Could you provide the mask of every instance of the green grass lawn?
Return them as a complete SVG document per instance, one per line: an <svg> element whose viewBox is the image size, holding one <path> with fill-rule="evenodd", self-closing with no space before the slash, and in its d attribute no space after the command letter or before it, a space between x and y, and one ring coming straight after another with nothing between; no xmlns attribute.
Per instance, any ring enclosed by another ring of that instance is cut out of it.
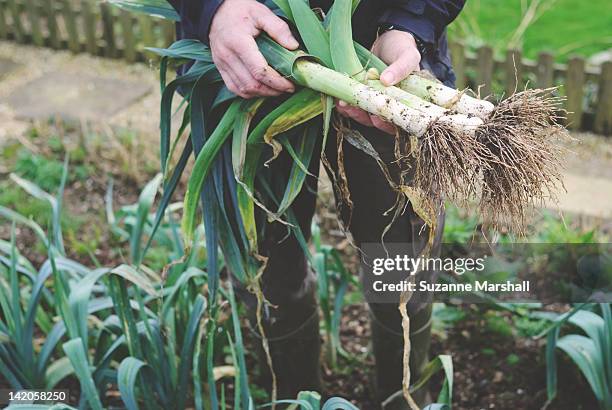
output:
<svg viewBox="0 0 612 410"><path fill-rule="evenodd" d="M612 0L540 0L540 5L548 4L552 5L535 22L529 25L519 43L527 57L534 58L540 50L553 51L561 61L573 54L588 56L612 48ZM476 46L486 42L492 45L498 50L505 50L512 36L522 19L522 7L535 0L468 0L464 10L458 19L450 28L451 35L455 38L464 38L467 44Z"/></svg>

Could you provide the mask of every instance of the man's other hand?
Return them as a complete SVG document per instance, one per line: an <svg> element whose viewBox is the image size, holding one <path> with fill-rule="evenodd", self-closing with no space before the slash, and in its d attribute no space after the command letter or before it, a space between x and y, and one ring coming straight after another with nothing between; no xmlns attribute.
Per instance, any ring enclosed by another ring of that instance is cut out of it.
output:
<svg viewBox="0 0 612 410"><path fill-rule="evenodd" d="M397 30L390 30L379 36L372 47L372 53L389 65L381 74L380 81L386 86L391 86L396 84L403 80L413 71L418 70L421 57L414 38L410 33ZM337 110L342 114L365 126L375 127L389 134L394 135L396 131L393 125L376 116L371 115L365 111L355 107L350 106L340 100L337 105Z"/></svg>
<svg viewBox="0 0 612 410"><path fill-rule="evenodd" d="M276 96L286 92L293 92L295 88L292 83L270 67L264 57L258 49L255 39L260 33L264 32L285 48L292 50L296 49L299 44L292 34L287 24L267 7L254 0L225 0L218 9L212 20L209 37L213 60L229 90L243 98L250 98L264 96Z"/></svg>

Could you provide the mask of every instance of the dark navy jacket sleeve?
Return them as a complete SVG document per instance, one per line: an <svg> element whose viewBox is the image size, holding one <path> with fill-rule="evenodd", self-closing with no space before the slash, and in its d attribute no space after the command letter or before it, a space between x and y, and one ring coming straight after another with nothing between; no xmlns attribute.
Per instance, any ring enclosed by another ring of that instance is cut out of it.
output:
<svg viewBox="0 0 612 410"><path fill-rule="evenodd" d="M457 16L465 4L465 0L386 0L386 6L380 18L380 23L388 24L413 33L426 43L432 44L436 44L447 25L451 23Z"/></svg>
<svg viewBox="0 0 612 410"><path fill-rule="evenodd" d="M170 4L174 7L181 17L180 29L182 32L180 37L185 38L196 38L208 45L208 35L213 17L223 0L168 0Z"/></svg>

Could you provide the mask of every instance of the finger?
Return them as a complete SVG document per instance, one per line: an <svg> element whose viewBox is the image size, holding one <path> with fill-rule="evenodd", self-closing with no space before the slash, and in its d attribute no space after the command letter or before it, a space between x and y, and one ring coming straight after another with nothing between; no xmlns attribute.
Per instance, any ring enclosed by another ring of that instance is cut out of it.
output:
<svg viewBox="0 0 612 410"><path fill-rule="evenodd" d="M374 127L375 127L390 135L394 135L396 134L396 130L395 126L390 123L385 121L379 117L378 116L370 115L370 119Z"/></svg>
<svg viewBox="0 0 612 410"><path fill-rule="evenodd" d="M419 66L420 58L417 51L409 52L404 54L383 71L380 77L381 82L386 86L391 86L397 84L408 76L411 72L416 70Z"/></svg>
<svg viewBox="0 0 612 410"><path fill-rule="evenodd" d="M342 114L348 117L355 118L353 119L359 120L363 123L367 123L367 125L372 126L368 113L362 109L354 106L352 106L341 100L337 104L338 111Z"/></svg>
<svg viewBox="0 0 612 410"><path fill-rule="evenodd" d="M246 66L237 58L232 66L236 84L242 93L252 96L277 96L282 93L253 78Z"/></svg>
<svg viewBox="0 0 612 410"><path fill-rule="evenodd" d="M251 98L245 95L241 95L240 91L232 73L221 61L217 61L216 65L222 78L224 83L228 89L228 90L237 95L243 98Z"/></svg>
<svg viewBox="0 0 612 410"><path fill-rule="evenodd" d="M237 53L243 63L252 77L259 82L263 83L267 86L280 92L294 92L295 90L293 83L282 76L269 65L259 50L255 41L253 38L248 38L235 45Z"/></svg>
<svg viewBox="0 0 612 410"><path fill-rule="evenodd" d="M267 7L262 5L263 6L257 8L258 11L252 16L255 21L256 27L266 32L268 35L282 46L291 50L298 48L299 44L291 32L288 25L282 19L277 16Z"/></svg>
<svg viewBox="0 0 612 410"><path fill-rule="evenodd" d="M342 101L340 101L337 106L337 109L340 114L353 120L365 126L372 127L373 124L368 113L360 108L350 106Z"/></svg>
<svg viewBox="0 0 612 410"><path fill-rule="evenodd" d="M232 51L224 47L216 48L213 53L213 60L227 88L233 93L243 98L251 98L247 94L240 92L239 85L236 75L234 74L232 64L227 62L232 60Z"/></svg>

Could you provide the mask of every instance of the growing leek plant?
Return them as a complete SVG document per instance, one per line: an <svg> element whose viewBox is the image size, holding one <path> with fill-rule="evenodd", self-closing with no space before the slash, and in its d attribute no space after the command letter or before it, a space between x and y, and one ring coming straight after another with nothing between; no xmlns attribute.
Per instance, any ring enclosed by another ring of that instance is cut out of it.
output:
<svg viewBox="0 0 612 410"><path fill-rule="evenodd" d="M610 304L588 305L577 306L569 312L556 318L555 324L548 333L546 352L547 368L547 389L549 402L556 398L557 388L557 369L555 353L557 349L565 353L578 368L587 381L594 395L601 410L608 410L612 408L612 312ZM560 336L561 326L566 323L581 331L580 333L571 333ZM598 307L599 313L595 313Z"/></svg>
<svg viewBox="0 0 612 410"><path fill-rule="evenodd" d="M218 378L234 376L237 394L232 400L241 409L240 398L252 401L246 385L240 327L234 316L218 336L217 327L210 329L205 325L207 300L199 290L206 282L206 272L194 267L200 263L192 257L170 268L165 283L157 273L141 264L91 269L65 256L60 221L62 192L66 177L66 171L58 195L51 195L30 182L14 176L15 182L34 196L46 199L53 205L52 235L46 235L43 229L33 221L6 208L0 207L1 218L34 230L47 249L48 258L37 271L17 250L14 231L10 242L0 242L0 373L13 389L34 389L45 390L61 388L69 377L80 382L79 408L103 409L108 406L107 394L112 385L118 386L124 406L129 409L186 408L193 405L202 410L215 394L203 391L206 385L215 386ZM148 213L160 178L156 178L145 187L136 205L123 208L115 214L115 232L124 234L131 250L139 248L154 218ZM234 344L237 371L226 374L214 364L214 341L230 337ZM169 248L179 249L166 241L178 227L164 218L158 237ZM222 295L233 304L231 289ZM202 242L198 238L195 255L200 253ZM132 253L131 259L140 261L137 251Z"/></svg>
<svg viewBox="0 0 612 410"><path fill-rule="evenodd" d="M112 206L112 188L107 193L107 210L110 229L131 251L131 263L111 268L90 268L67 257L64 251L58 251L63 240L60 218L63 187L67 176L65 171L62 185L55 196L28 181L12 175L14 182L36 197L46 199L54 206L49 234L35 222L6 208L0 207L0 217L13 223L11 240L0 242L0 374L12 389L32 389L45 390L66 388L67 379L78 380L81 389L69 392L76 397L77 407L61 404L11 404L6 408L16 410L65 410L79 408L101 409L122 406L128 409L253 409L257 405L251 395L238 307L231 283L217 290L218 297L226 310L211 311L202 290L207 281L207 273L197 267L206 256L202 226L197 228L193 238L192 252L178 263L170 264L165 278L147 267L134 249L140 249L150 237L155 218L149 207L154 199L159 177L154 178L142 191L137 203L114 210ZM296 410L357 410L355 406L344 399L335 397L323 402L318 392L301 392L295 400L280 400L275 402ZM37 269L16 248L15 225L23 226L34 231L47 250L48 259ZM182 243L179 227L171 216L178 204L171 204L150 244L158 249L182 252ZM448 406L452 391L452 365L449 357L439 356L427 365L421 379L412 387L417 390L436 372L443 370L446 378L438 400ZM334 305L339 307L346 282L342 281L336 291ZM318 244L319 254L338 259L331 248ZM225 393L225 381L232 381L233 394ZM229 352L232 358L229 363L219 363ZM333 331L337 338L337 321Z"/></svg>
<svg viewBox="0 0 612 410"><path fill-rule="evenodd" d="M304 0L274 0L281 14L296 28L302 40L302 51L289 51L264 35L257 38L259 49L272 67L299 86L291 97L244 100L233 95L224 87L208 47L195 40L180 40L166 49L151 49L161 55L161 169L164 176L163 191L154 228L163 216L191 154L196 156L185 195L181 228L189 252L201 205L208 253L207 266L210 311L215 312L220 266L217 248L222 251L223 262L239 282L258 296L257 323L270 367L271 362L261 317L265 301L259 281L267 259L260 254L258 244L263 227L255 222L256 209L261 209L270 221L281 223L303 243L297 224L292 222L291 206L303 186L310 162L318 159L314 141L321 139L324 147L333 119L334 98L381 117L396 126L397 164L404 170L416 166L415 181L405 181L405 171L397 182L389 178L390 187L397 192L396 218L409 202L430 228L430 242L433 236L437 211L445 198L460 201L470 198L479 198L484 214L522 219L525 206L552 193L552 187L558 178L556 150L549 144L548 135L559 130L552 123L556 116L557 101L537 93L519 94L498 107L414 74L399 87L382 87L377 76L385 65L352 40L351 17L358 0L336 0L326 16L321 20ZM179 17L170 5L161 0L111 0L118 6L175 20ZM273 160L285 149L295 161L288 177L263 172L267 163ZM177 90L181 90L185 108L180 133L171 136L172 102ZM187 71L170 82L166 82L169 65L192 62ZM409 340L406 336L404 392L410 403ZM408 336L409 321L403 303L404 331ZM338 143L342 144L344 129L336 123ZM188 130L189 138L184 142L183 133ZM340 188L346 199L351 194ZM386 164L380 164L387 176Z"/></svg>
<svg viewBox="0 0 612 410"><path fill-rule="evenodd" d="M348 358L348 354L342 347L340 341L340 329L342 310L349 287L360 288L360 284L356 277L349 272L345 266L337 249L329 245L323 244L319 227L313 222L312 227L313 242L315 251L311 263L317 274L318 285L317 289L320 308L322 312L324 332L327 338L327 357L331 367L336 368L338 364L338 354Z"/></svg>
<svg viewBox="0 0 612 410"><path fill-rule="evenodd" d="M52 235L47 236L42 228L33 221L7 208L0 207L0 216L13 222L10 242L0 241L0 309L2 320L0 324L0 374L15 388L28 388L53 389L63 378L72 373L68 358L54 360L53 353L67 330L65 323L55 323L53 317L56 298L44 284L58 269L65 269L66 274L78 279L86 270L79 264L65 258L60 221L62 196L67 177L66 167L56 196L49 194L31 182L12 175L14 181L33 196L39 199L47 201L52 208ZM15 242L15 224L22 224L34 231L38 239L42 241L48 250L50 259L38 269L18 252ZM36 350L35 337L38 329L47 336L41 348ZM25 280L31 285L23 290L21 283Z"/></svg>
<svg viewBox="0 0 612 410"><path fill-rule="evenodd" d="M53 273L52 264L46 263L38 271L16 250L14 234L10 242L0 241L0 273L2 273L2 288L0 292L0 305L3 319L0 323L0 372L9 383L16 388L53 389L65 375L72 372L67 358L56 360L51 355L66 331L65 325L53 321L53 310L41 308L47 306L53 306L53 296L43 284ZM34 336L36 329L41 329L47 336L40 350L36 349ZM26 278L33 285L26 290L27 296L20 294L22 277ZM60 256L55 262L61 266L64 261ZM26 296L29 303L21 303Z"/></svg>

